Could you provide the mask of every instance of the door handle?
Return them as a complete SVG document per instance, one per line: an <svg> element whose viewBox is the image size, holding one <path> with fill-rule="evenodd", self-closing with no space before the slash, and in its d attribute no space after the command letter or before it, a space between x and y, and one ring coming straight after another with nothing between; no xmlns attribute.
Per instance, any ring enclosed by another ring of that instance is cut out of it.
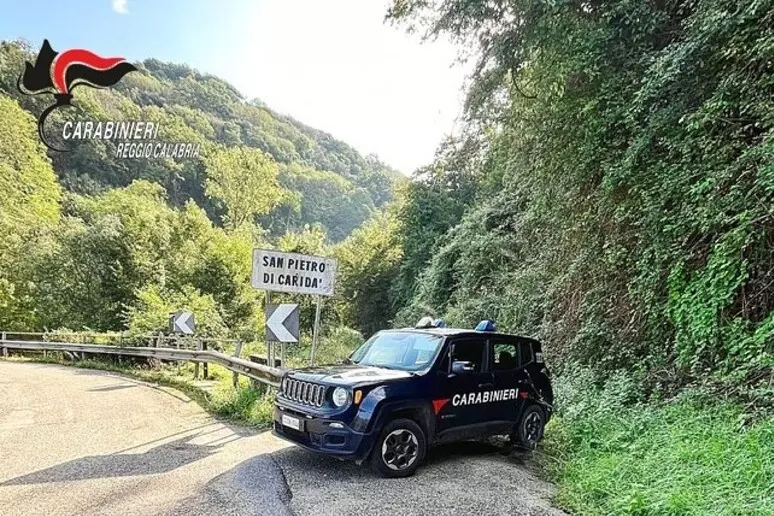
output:
<svg viewBox="0 0 774 516"><path fill-rule="evenodd" d="M478 386L479 389L486 388L494 388L494 384L492 383L482 383L478 384Z"/></svg>

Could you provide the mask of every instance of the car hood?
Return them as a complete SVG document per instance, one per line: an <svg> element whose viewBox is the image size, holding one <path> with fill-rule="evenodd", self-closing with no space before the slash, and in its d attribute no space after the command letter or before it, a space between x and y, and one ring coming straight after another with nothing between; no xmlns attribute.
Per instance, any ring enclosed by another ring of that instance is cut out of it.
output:
<svg viewBox="0 0 774 516"><path fill-rule="evenodd" d="M404 371L354 364L344 364L342 365L319 366L294 370L289 373L289 377L299 380L346 386L362 385L394 381L411 377L412 373Z"/></svg>

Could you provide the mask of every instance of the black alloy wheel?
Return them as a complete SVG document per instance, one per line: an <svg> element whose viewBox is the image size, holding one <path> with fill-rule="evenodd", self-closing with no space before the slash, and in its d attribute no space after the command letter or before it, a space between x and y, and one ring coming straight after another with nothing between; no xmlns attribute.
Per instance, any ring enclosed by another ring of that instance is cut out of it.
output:
<svg viewBox="0 0 774 516"><path fill-rule="evenodd" d="M370 461L371 469L379 475L390 478L400 478L412 475L424 459L426 451L426 437L421 427L411 419L396 419L386 424L372 450Z"/></svg>
<svg viewBox="0 0 774 516"><path fill-rule="evenodd" d="M536 449L538 442L543 438L545 423L545 416L543 411L539 406L533 405L526 407L518 423L514 429L514 433L512 439L514 443L528 449Z"/></svg>

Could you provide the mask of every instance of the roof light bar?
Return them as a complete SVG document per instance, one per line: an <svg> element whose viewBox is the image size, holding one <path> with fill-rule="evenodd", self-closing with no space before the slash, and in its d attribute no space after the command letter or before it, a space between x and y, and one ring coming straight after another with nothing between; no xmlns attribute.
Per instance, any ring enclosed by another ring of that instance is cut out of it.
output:
<svg viewBox="0 0 774 516"><path fill-rule="evenodd" d="M475 328L475 331L488 332L492 332L496 331L496 327L493 321L489 320L481 320Z"/></svg>

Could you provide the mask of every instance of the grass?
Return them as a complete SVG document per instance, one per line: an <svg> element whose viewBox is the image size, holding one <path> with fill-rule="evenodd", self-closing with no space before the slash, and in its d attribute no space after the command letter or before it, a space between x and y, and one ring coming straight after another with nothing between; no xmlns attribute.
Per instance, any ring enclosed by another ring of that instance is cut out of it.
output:
<svg viewBox="0 0 774 516"><path fill-rule="evenodd" d="M774 417L768 416L749 423L742 406L692 393L666 403L652 404L641 403L627 404L619 403L623 396L620 385L604 389L585 393L586 398L577 395L571 397L552 422L546 435L546 453L557 460L547 462L547 472L558 485L557 503L574 514L591 515L774 515Z"/></svg>
<svg viewBox="0 0 774 516"><path fill-rule="evenodd" d="M255 389L245 377L240 377L236 389L232 383L232 373L226 369L216 365L209 365L209 378L215 382L206 386L193 380L194 364L184 364L179 367L172 365L164 365L157 368L91 359L72 361L63 359L59 353L49 353L48 358L33 355L21 357L17 355L11 360L19 360L52 363L75 367L104 370L121 374L144 381L174 388L184 393L213 415L231 422L257 428L269 428L272 422L274 395L273 389L261 386Z"/></svg>
<svg viewBox="0 0 774 516"><path fill-rule="evenodd" d="M320 365L340 363L364 342L363 336L355 330L345 327L337 327L329 330L321 338L316 351L315 364ZM300 368L310 366L312 335L302 334L299 344L286 344L286 351L287 364L289 368ZM243 358L253 353L266 357L266 350L264 342L253 342L245 345L243 349ZM279 350L276 350L277 358L279 358Z"/></svg>

